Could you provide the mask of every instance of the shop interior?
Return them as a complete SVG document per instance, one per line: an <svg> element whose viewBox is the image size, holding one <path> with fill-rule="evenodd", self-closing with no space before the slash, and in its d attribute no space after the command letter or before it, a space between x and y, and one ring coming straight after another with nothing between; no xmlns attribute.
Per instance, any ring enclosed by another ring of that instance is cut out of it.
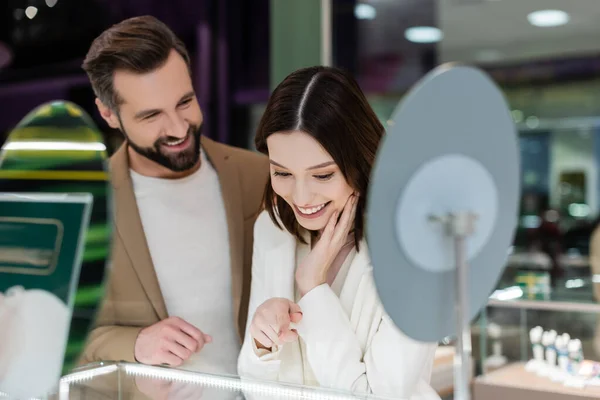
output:
<svg viewBox="0 0 600 400"><path fill-rule="evenodd" d="M303 62L314 61L322 38L310 22L294 20L294 16L310 15L330 3L331 62L354 73L383 124L388 124L399 102L417 81L435 67L448 62L475 65L488 73L503 91L518 131L521 160L521 198L519 222L503 273L487 305L472 324L473 360L472 390L474 399L600 398L600 334L600 35L600 8L596 0L336 0L315 0L207 0L201 1L173 0L169 3L146 0L131 1L75 0L5 0L0 10L0 143L4 142L17 122L37 105L57 99L73 101L88 112L102 132L110 154L122 143L121 133L106 127L96 110L93 93L80 66L90 41L101 31L117 21L134 15L153 14L169 24L191 49L194 67L194 81L207 124L205 134L219 141L253 150L254 134L270 92L292 54ZM542 374L530 361L534 358L534 338L537 327L580 340L586 379L574 382ZM431 381L442 398L453 398L453 339L448 337L440 346ZM301 48L288 49L275 46L277 35L297 36L310 35ZM105 375L106 382L117 381L116 375ZM190 376L190 382L202 382Z"/></svg>

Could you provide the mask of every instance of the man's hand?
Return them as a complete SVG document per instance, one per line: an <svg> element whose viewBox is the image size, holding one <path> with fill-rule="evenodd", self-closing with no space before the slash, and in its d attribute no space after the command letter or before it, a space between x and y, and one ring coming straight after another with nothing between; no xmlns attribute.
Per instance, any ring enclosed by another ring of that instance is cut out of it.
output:
<svg viewBox="0 0 600 400"><path fill-rule="evenodd" d="M211 342L212 338L190 324L178 317L171 317L145 328L141 331L136 340L134 350L134 355L137 361L144 364L153 365L160 365L165 364L176 367L181 365L185 361L193 354L201 350L205 344Z"/></svg>
<svg viewBox="0 0 600 400"><path fill-rule="evenodd" d="M256 311L252 320L250 330L251 335L256 342L258 348L270 349L275 345L280 345L297 340L298 336L297 332L289 327L291 323L298 323L302 318L302 313L300 307L296 304L284 298L271 298L259 306Z"/></svg>

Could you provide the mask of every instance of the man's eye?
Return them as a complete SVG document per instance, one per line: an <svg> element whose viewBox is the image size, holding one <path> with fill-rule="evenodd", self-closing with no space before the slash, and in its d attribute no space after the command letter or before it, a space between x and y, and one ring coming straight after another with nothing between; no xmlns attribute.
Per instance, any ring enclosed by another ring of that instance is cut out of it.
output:
<svg viewBox="0 0 600 400"><path fill-rule="evenodd" d="M148 120L153 118L157 116L158 114L159 113L154 113L149 115L148 115L143 118L144 120Z"/></svg>

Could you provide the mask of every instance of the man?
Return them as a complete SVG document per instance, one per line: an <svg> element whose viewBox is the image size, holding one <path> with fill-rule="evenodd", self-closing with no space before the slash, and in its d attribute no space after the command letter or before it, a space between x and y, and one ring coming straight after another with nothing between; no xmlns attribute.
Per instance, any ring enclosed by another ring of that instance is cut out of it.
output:
<svg viewBox="0 0 600 400"><path fill-rule="evenodd" d="M189 55L184 46L168 27L153 17L136 17L122 22L103 32L92 44L83 65L97 97L96 103L101 115L110 127L121 130L125 138L124 145L111 157L110 166L115 203L115 229L113 235L112 267L104 304L94 329L90 335L82 361L121 360L155 365L164 364L218 373L235 373L237 358L246 322L250 283L253 225L262 202L262 193L269 174L268 161L262 155L216 143L202 136L203 117L192 85Z"/></svg>

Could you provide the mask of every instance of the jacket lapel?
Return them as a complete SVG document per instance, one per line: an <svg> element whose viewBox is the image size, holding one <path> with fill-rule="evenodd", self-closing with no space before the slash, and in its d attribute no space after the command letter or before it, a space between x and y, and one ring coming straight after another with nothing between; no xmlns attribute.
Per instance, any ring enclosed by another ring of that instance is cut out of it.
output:
<svg viewBox="0 0 600 400"><path fill-rule="evenodd" d="M286 235L283 241L275 247L268 251L265 257L265 264L269 269L264 276L272 277L269 282L271 287L268 293L273 293L273 297L278 297L285 298L291 301L295 302L295 283L296 248L295 249L296 242L295 238L287 233L282 231L282 236Z"/></svg>
<svg viewBox="0 0 600 400"><path fill-rule="evenodd" d="M359 251L355 255L349 267L348 273L344 282L343 288L339 296L342 306L349 317L351 317L354 305L357 303L357 295L359 286L365 273L372 269L366 241L364 239L359 242Z"/></svg>
<svg viewBox="0 0 600 400"><path fill-rule="evenodd" d="M228 228L231 263L232 292L235 321L239 321L239 317L242 295L243 286L244 240L244 223L241 184L238 169L231 155L224 146L220 145L206 137L202 137L201 142L206 155L218 174L226 215Z"/></svg>
<svg viewBox="0 0 600 400"><path fill-rule="evenodd" d="M111 160L111 180L115 190L116 204L120 205L116 211L116 225L120 235L129 254L136 254L130 258L145 291L160 319L166 319L168 315L146 240L133 190L133 186L129 173L129 164L126 143L113 156ZM229 235L232 279L232 290L235 320L238 321L242 295L243 275L243 251L244 243L242 199L237 168L224 148L207 138L202 137L201 143L208 159L214 167L219 177L226 214Z"/></svg>
<svg viewBox="0 0 600 400"><path fill-rule="evenodd" d="M137 205L129 172L129 164L126 143L113 155L111 162L111 180L113 184L116 201L115 203L116 227L135 270L146 294L151 302L156 313L161 320L168 317L167 311L154 268L144 232Z"/></svg>
<svg viewBox="0 0 600 400"><path fill-rule="evenodd" d="M295 294L295 279L296 255L296 239L286 231L281 231L281 241L266 253L265 258L265 264L267 270L264 276L269 280L265 282L269 296L276 297L285 298L296 303ZM293 384L304 384L304 365L299 342L294 342L283 345L281 356L286 365L279 377L281 381Z"/></svg>

